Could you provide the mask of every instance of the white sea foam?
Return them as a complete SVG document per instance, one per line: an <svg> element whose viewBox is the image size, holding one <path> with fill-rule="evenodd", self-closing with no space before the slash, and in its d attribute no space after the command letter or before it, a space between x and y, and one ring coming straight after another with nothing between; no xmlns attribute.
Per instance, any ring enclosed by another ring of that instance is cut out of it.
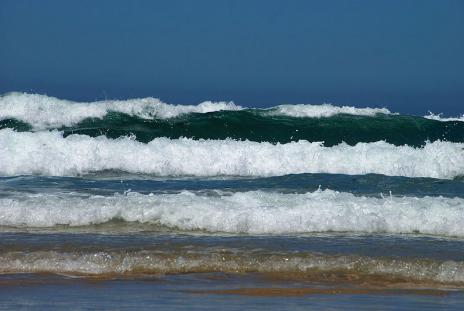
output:
<svg viewBox="0 0 464 311"><path fill-rule="evenodd" d="M7 176L32 174L62 176L72 176L105 170L119 170L131 173L143 173L161 176L218 176L222 175L247 176L274 176L303 173L325 173L358 174L376 173L393 176L420 177L428 177L448 179L464 175L464 144L438 141L427 143L422 149L408 146L395 146L382 141L371 143L361 143L351 146L343 143L332 147L324 147L321 143L302 141L274 145L266 142L258 142L227 140L194 140L185 138L177 139L157 138L146 144L127 137L112 139L102 136L94 138L83 135L71 135L65 138L58 131L48 132L16 132L11 129L2 129L0 133L0 175Z"/></svg>
<svg viewBox="0 0 464 311"><path fill-rule="evenodd" d="M205 113L226 110L242 110L243 108L231 102L216 102L206 101L196 105L172 105L164 103L155 98L146 98L123 100L108 100L92 102L75 102L37 94L19 93L9 93L0 97L0 120L13 118L28 123L36 130L40 130L74 125L87 118L102 118L112 111L119 112L146 119L161 118L159 119L171 118L190 113ZM338 114L346 114L366 116L373 116L379 113L390 114L389 110L385 108L358 108L345 106L339 107L328 104L320 105L283 105L268 109L256 109L267 115L281 115L297 117L328 117Z"/></svg>
<svg viewBox="0 0 464 311"><path fill-rule="evenodd" d="M358 196L348 193L329 190L319 190L302 194L287 194L258 191L232 193L218 192L208 195L186 191L174 194L143 195L138 193L118 194L111 196L81 196L69 194L46 194L22 195L0 199L0 226L50 227L60 225L80 226L104 223L116 218L131 222L152 223L182 230L203 230L214 232L247 233L256 234L322 232L330 231L341 232L349 231L354 232L420 233L448 236L464 236L464 198L426 197L400 197L390 196L381 198Z"/></svg>
<svg viewBox="0 0 464 311"><path fill-rule="evenodd" d="M282 105L272 108L268 110L268 114L273 115L282 115L296 117L311 117L315 118L330 117L339 114L344 114L364 116L374 116L377 114L392 114L389 110L385 108L359 108L348 106L335 106L330 104L314 105L310 105L300 104L298 105Z"/></svg>
<svg viewBox="0 0 464 311"><path fill-rule="evenodd" d="M155 98L147 98L124 100L109 100L86 103L81 103L69 101L43 95L22 93L9 93L0 97L0 120L12 118L28 123L36 130L66 126L71 126L87 118L103 118L110 111L119 112L146 119L161 118L172 118L183 114L194 113L204 113L225 110L239 110L243 108L230 102L213 102L209 101L203 102L197 105L170 105L162 102Z"/></svg>
<svg viewBox="0 0 464 311"><path fill-rule="evenodd" d="M430 114L423 117L428 119L445 122L452 121L459 121L464 122L464 115L463 115L460 117L442 117L442 115L440 114L436 115L431 112L428 113Z"/></svg>

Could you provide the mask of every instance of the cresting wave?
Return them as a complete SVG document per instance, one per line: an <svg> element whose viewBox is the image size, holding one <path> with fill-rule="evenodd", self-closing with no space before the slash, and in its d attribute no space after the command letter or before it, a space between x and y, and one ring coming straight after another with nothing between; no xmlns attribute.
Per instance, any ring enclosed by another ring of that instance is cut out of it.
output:
<svg viewBox="0 0 464 311"><path fill-rule="evenodd" d="M191 105L172 105L166 104L155 98L146 98L126 100L121 101L115 100L109 100L86 103L81 103L69 101L43 95L22 93L9 93L0 97L0 120L7 119L14 119L28 123L35 129L43 129L74 125L87 118L103 118L110 111L123 113L132 116L136 116L143 119L164 118L172 118L183 114L192 113L204 113L223 110L238 110L243 108L232 103L220 102L213 102L207 101L195 106Z"/></svg>
<svg viewBox="0 0 464 311"><path fill-rule="evenodd" d="M406 146L395 146L381 141L373 143L359 143L354 146L343 144L331 147L325 147L320 143L312 143L305 141L293 142L285 144L276 144L229 140L202 140L157 138L146 144L138 142L129 137L110 139L103 136L93 138L82 135L71 135L64 138L61 132L16 132L10 129L2 129L0 133L0 175L6 176L36 174L42 175L65 176L79 175L106 170L117 170L133 173L142 173L160 176L273 176L304 173L322 173L359 174L375 173L392 176L425 177L448 179L464 175L464 144L438 141L426 144L422 149Z"/></svg>
<svg viewBox="0 0 464 311"><path fill-rule="evenodd" d="M102 135L111 138L133 135L137 140L145 143L159 137L175 139L183 137L197 139L233 139L277 143L287 143L292 141L305 140L313 142L324 142L324 146L333 146L345 142L351 146L359 142L374 142L382 140L395 145L423 146L425 142L440 140L454 142L464 142L464 122L459 122L454 118L442 119L438 116L432 115L426 117L404 116L392 113L384 108L358 108L345 106L339 107L328 104L316 105L284 105L263 109L241 107L229 102L205 102L195 106L170 105L153 98L134 99L122 101L102 101L87 103L78 103L35 94L11 93L0 97L0 128L11 128L17 131L36 131L54 129L62 130L65 136L72 134L82 134L94 137Z"/></svg>
<svg viewBox="0 0 464 311"><path fill-rule="evenodd" d="M74 125L88 118L102 118L110 112L118 112L144 119L161 119L172 118L191 113L205 113L224 110L232 111L245 109L230 102L204 102L197 105L172 105L166 104L155 98L146 98L126 100L109 100L86 103L73 102L43 95L22 93L9 93L0 97L0 120L13 119L28 123L36 130ZM278 115L298 117L328 117L339 114L346 114L364 116L373 116L377 114L391 114L386 108L358 108L345 106L339 107L328 104L321 105L284 105L266 109L252 109L265 115Z"/></svg>
<svg viewBox="0 0 464 311"><path fill-rule="evenodd" d="M464 122L464 115L463 115L459 117L442 117L441 113L437 115L430 112L429 115L423 117L432 120L433 120L445 122L455 121Z"/></svg>
<svg viewBox="0 0 464 311"><path fill-rule="evenodd" d="M0 253L0 273L50 273L74 275L117 275L203 273L213 272L236 273L252 273L297 274L299 278L310 278L330 280L330 274L335 273L339 279L345 278L352 281L358 279L365 281L375 280L381 277L395 282L429 282L455 285L460 286L464 281L464 263L454 261L408 260L354 256L338 256L308 253L272 253L258 252L236 249L222 249L209 248L201 250L176 250L168 251L146 250L102 251L77 251L65 252L57 250L10 252Z"/></svg>
<svg viewBox="0 0 464 311"><path fill-rule="evenodd" d="M374 116L378 114L392 114L389 110L385 108L359 108L347 106L334 106L330 104L313 105L299 104L297 105L283 105L277 106L273 108L267 109L262 109L269 115L278 115L297 117L304 117L315 118L330 117L339 114L344 114L362 116Z"/></svg>
<svg viewBox="0 0 464 311"><path fill-rule="evenodd" d="M258 191L229 193L218 191L208 194L186 191L174 194L143 195L138 193L118 194L111 196L87 196L68 194L32 194L0 199L0 225L16 227L51 227L59 225L82 226L105 223L115 219L131 222L148 223L186 231L197 230L216 232L269 234L320 232L419 233L447 236L464 236L464 198L426 197L389 197L381 198L358 196L348 193L324 190L301 194L286 194Z"/></svg>
<svg viewBox="0 0 464 311"><path fill-rule="evenodd" d="M313 142L323 142L325 146L332 146L345 142L351 146L359 142L374 142L382 140L395 145L423 146L426 142L440 140L454 142L464 142L464 122L441 122L418 117L379 114L375 116L362 116L342 114L324 118L302 118L266 115L255 110L248 109L237 111L218 111L205 114L195 113L167 119L146 119L121 113L110 112L101 119L88 118L72 126L65 126L57 128L66 136L73 134L82 134L94 137L104 135L109 138L114 138L133 135L137 141L147 142L159 137L175 139L183 137L197 139L230 139L277 143L287 143L292 141L305 140ZM0 122L0 128L11 128L17 131L34 131L30 125L13 119L7 119Z"/></svg>

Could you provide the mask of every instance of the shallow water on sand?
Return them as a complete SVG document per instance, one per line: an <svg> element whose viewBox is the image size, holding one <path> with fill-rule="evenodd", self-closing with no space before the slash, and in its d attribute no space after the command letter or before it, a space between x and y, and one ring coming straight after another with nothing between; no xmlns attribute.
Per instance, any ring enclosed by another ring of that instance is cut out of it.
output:
<svg viewBox="0 0 464 311"><path fill-rule="evenodd" d="M334 287L324 284L293 281L264 281L252 275L195 274L131 279L118 279L94 281L70 279L66 277L43 275L16 275L0 276L0 309L5 310L38 309L57 310L65 308L76 310L102 309L106 310L123 309L202 310L206 309L217 310L260 310L264 309L279 310L338 309L370 310L374 309L389 310L409 310L413 309L430 310L444 309L449 310L461 310L464 300L464 294L460 291L433 292L427 291L390 290L357 292L339 290L348 287L341 285ZM245 289L265 289L257 294L242 292L236 293L223 290ZM300 296L301 289L306 289Z"/></svg>

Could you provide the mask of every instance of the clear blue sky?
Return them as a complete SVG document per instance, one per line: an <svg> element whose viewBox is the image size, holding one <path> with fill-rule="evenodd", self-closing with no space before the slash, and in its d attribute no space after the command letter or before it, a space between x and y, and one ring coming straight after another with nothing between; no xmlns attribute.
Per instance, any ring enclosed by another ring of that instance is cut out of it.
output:
<svg viewBox="0 0 464 311"><path fill-rule="evenodd" d="M397 0L373 1L324 0L318 1L301 0L276 1L168 0L163 1L79 0L0 0L0 92L19 91L42 93L68 99L85 100L154 96L170 103L197 103L203 100L232 100L244 106L267 106L288 103L314 103L331 102L338 105L373 106L386 106L396 111L411 113L422 113L430 110L452 114L464 113L464 1Z"/></svg>

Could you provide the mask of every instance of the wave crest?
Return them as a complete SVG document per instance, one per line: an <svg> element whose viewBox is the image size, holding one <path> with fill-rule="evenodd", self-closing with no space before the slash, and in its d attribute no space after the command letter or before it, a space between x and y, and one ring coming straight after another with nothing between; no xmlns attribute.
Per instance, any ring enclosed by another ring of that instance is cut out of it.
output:
<svg viewBox="0 0 464 311"><path fill-rule="evenodd" d="M374 116L378 114L392 114L389 110L385 108L359 108L348 106L335 106L331 104L312 105L304 104L300 104L296 105L282 105L269 109L268 114L271 115L281 115L295 117L307 117L318 118L329 117L340 114L344 114L362 116Z"/></svg>
<svg viewBox="0 0 464 311"><path fill-rule="evenodd" d="M395 146L382 141L371 143L361 143L351 146L343 143L332 147L324 147L321 143L301 141L284 144L276 144L229 140L202 140L157 138L146 144L138 142L129 137L111 139L101 136L94 138L82 135L71 135L64 138L61 132L16 132L10 129L2 129L0 133L0 174L9 176L37 174L42 175L65 176L78 175L106 170L119 170L131 173L142 173L160 176L273 176L304 173L335 173L356 175L374 173L392 176L449 178L464 175L464 144L436 141L419 148L404 146Z"/></svg>
<svg viewBox="0 0 464 311"><path fill-rule="evenodd" d="M424 116L424 118L437 121L446 122L450 122L457 121L464 122L464 115L463 115L460 117L442 117L442 114L434 114L431 112L429 112L429 115Z"/></svg>
<svg viewBox="0 0 464 311"><path fill-rule="evenodd" d="M209 101L203 102L197 105L172 105L164 103L155 98L147 98L124 100L109 100L84 103L69 101L43 95L22 93L10 93L0 97L0 120L9 119L16 119L27 123L37 130L52 128L58 128L64 126L72 126L88 118L102 118L110 112L118 112L144 119L165 118L171 118L190 113L205 113L224 110L239 110L243 108L230 102L213 102Z"/></svg>
<svg viewBox="0 0 464 311"><path fill-rule="evenodd" d="M393 282L411 282L415 283L428 282L455 285L462 285L464 281L464 266L462 262L448 261L408 260L354 256L332 256L323 254L303 253L274 253L256 252L237 249L223 249L207 248L200 250L193 249L186 251L182 250L172 251L161 251L155 250L63 252L54 250L25 252L5 252L0 255L0 259L3 263L0 269L0 273L36 273L40 272L77 275L131 275L197 273L219 272L230 273L267 273L288 275L294 273L300 278L304 277L325 280L331 280L327 274L334 273L341 279L379 282L378 277L381 276Z"/></svg>
<svg viewBox="0 0 464 311"><path fill-rule="evenodd" d="M116 219L132 222L150 223L183 230L205 230L211 232L266 234L320 232L354 232L421 233L448 236L464 236L464 199L460 198L426 197L422 198L410 197L391 197L381 198L367 197L329 190L318 191L301 194L286 194L257 191L232 193L216 192L213 196L187 191L175 194L144 195L137 193L109 196L88 196L45 194L0 199L0 225L20 227L49 227L60 225L81 226L104 223Z"/></svg>
<svg viewBox="0 0 464 311"><path fill-rule="evenodd" d="M164 119L177 117L184 114L195 113L206 113L220 111L231 111L242 110L245 109L231 102L216 102L206 101L196 105L172 105L164 103L155 98L146 98L123 100L108 100L83 103L60 99L44 95L23 93L9 93L0 97L0 120L13 119L27 123L36 130L59 128L65 126L72 126L88 118L96 118L101 119L111 112L117 112L145 119ZM360 108L345 106L339 107L328 104L321 105L282 105L267 109L248 109L260 114L271 116L307 117L314 118L328 117L340 114L344 114L364 116L374 116L378 114L391 114L387 108Z"/></svg>

